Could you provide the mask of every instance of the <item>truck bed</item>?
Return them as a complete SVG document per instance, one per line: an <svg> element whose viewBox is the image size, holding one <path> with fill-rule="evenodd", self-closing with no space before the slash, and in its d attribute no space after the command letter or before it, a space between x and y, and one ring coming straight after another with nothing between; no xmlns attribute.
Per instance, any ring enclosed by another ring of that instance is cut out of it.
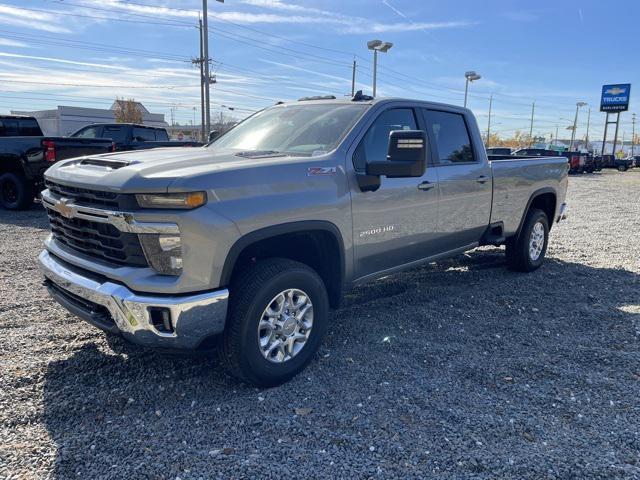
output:
<svg viewBox="0 0 640 480"><path fill-rule="evenodd" d="M490 223L494 224L502 222L504 235L508 237L516 233L523 217L522 212L526 211L527 205L534 193L554 188L558 191L566 190L568 180L567 179L568 163L566 157L518 157L497 155L488 157L493 176L493 193ZM560 207L556 204L556 211Z"/></svg>

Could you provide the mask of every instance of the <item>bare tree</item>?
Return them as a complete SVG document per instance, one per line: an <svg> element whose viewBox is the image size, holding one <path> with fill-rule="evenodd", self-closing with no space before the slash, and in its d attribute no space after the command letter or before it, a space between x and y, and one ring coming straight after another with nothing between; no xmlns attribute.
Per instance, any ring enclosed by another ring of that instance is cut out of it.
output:
<svg viewBox="0 0 640 480"><path fill-rule="evenodd" d="M114 113L115 119L117 123L135 123L139 124L143 123L143 116L138 106L138 102L133 99L127 99L116 97Z"/></svg>

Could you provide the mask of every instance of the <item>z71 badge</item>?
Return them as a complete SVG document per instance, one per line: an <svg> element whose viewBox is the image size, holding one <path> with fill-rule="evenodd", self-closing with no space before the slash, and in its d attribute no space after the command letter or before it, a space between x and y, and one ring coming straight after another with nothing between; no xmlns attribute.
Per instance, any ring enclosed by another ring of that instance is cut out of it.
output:
<svg viewBox="0 0 640 480"><path fill-rule="evenodd" d="M309 166L307 175L310 176L320 176L335 175L337 170L336 167L310 167Z"/></svg>

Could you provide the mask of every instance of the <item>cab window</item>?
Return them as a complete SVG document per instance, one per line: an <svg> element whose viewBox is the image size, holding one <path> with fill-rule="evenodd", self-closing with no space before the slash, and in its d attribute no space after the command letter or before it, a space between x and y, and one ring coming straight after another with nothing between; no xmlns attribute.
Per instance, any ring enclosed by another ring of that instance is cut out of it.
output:
<svg viewBox="0 0 640 480"><path fill-rule="evenodd" d="M364 171L367 162L376 161L384 161L387 156L389 137L390 132L396 130L418 130L415 114L412 108L399 108L388 110L379 115L378 117L370 127L356 150L353 161L354 167L357 171Z"/></svg>
<svg viewBox="0 0 640 480"><path fill-rule="evenodd" d="M438 156L440 164L445 164L468 163L476 161L470 137L464 117L460 114L440 111L425 110L425 115L427 122L435 140L438 152Z"/></svg>

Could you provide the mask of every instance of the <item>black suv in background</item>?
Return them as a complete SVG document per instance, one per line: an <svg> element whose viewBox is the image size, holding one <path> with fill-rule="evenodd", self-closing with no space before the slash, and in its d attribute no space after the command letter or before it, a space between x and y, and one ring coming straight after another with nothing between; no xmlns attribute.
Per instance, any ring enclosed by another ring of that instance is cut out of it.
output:
<svg viewBox="0 0 640 480"><path fill-rule="evenodd" d="M74 138L107 138L112 140L115 144L116 151L124 151L139 150L163 147L195 147L204 145L194 141L170 141L169 136L166 129L135 124L121 123L115 123L113 124L93 124L82 128L71 135Z"/></svg>

